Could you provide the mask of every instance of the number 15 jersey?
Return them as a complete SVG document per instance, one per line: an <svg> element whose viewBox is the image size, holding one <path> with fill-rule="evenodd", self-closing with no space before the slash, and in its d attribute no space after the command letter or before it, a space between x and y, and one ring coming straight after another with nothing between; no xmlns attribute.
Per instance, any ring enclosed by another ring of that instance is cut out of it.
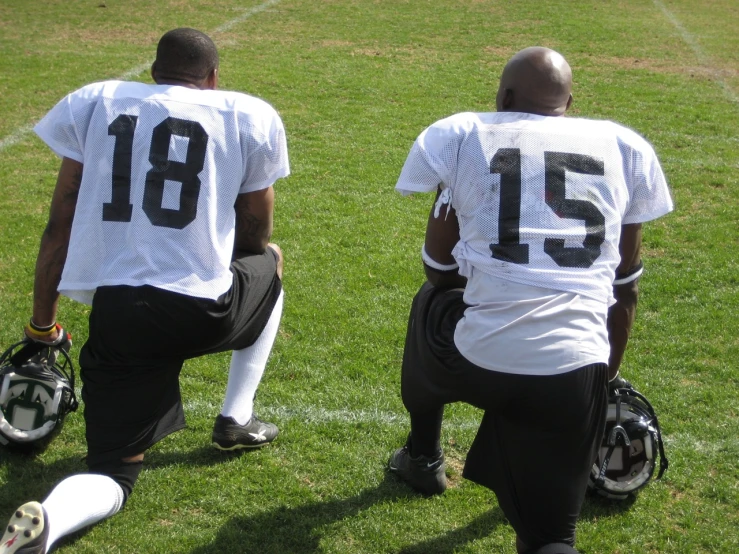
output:
<svg viewBox="0 0 739 554"><path fill-rule="evenodd" d="M67 96L52 109L33 130L58 154L84 164L68 253L58 291L78 301L90 303L98 285L150 285L190 296L215 299L232 287L230 267L235 235L235 203L237 195L267 188L290 172L283 123L273 107L260 99L237 92L193 89L170 85L150 85L133 82L110 81L88 85Z"/></svg>
<svg viewBox="0 0 739 554"><path fill-rule="evenodd" d="M665 179L652 147L633 131L612 122L508 112L491 113L461 113L442 120L427 128L416 140L403 168L396 189L404 193L433 191L440 184L459 218L460 239L453 252L463 276L470 278L474 269L494 277L526 285L580 294L609 304L613 302L612 285L618 263L621 225L653 220L671 211L673 206Z"/></svg>

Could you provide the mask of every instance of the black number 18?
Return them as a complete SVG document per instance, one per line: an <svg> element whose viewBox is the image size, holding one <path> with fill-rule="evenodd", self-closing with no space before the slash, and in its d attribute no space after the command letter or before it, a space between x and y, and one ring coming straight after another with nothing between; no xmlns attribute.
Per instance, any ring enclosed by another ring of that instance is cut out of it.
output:
<svg viewBox="0 0 739 554"><path fill-rule="evenodd" d="M198 122L169 117L153 128L149 157L152 168L146 173L142 209L154 226L182 229L196 219L197 205L201 184L198 175L204 167L208 135ZM133 206L130 201L133 140L138 117L121 113L108 127L108 134L116 137L113 154L112 173L112 202L103 204L103 221L120 222L131 222ZM181 183L179 209L171 209L162 207L166 179ZM173 135L188 138L187 154L184 162L169 160L170 141Z"/></svg>

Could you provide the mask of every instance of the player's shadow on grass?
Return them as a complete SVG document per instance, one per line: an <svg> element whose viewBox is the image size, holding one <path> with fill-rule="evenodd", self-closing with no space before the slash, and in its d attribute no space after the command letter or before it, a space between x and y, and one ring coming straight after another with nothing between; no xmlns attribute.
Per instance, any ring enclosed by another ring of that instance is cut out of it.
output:
<svg viewBox="0 0 739 554"><path fill-rule="evenodd" d="M42 501L46 497L53 487L67 476L88 471L83 453L58 459L52 462L45 461L38 453L22 453L0 448L0 471L7 469L7 474L14 476L0 487L0 517L15 510L19 504L32 500ZM157 446L146 452L145 464L146 470L172 465L209 466L225 462L235 455L225 454L209 446L177 451L158 451ZM48 448L54 448L53 444Z"/></svg>
<svg viewBox="0 0 739 554"><path fill-rule="evenodd" d="M457 551L463 545L490 535L498 525L508 523L502 512L497 506L472 520L472 521L464 527L452 530L439 537L435 537L402 549L398 554L425 554L429 553L440 554L450 554Z"/></svg>
<svg viewBox="0 0 739 554"><path fill-rule="evenodd" d="M385 479L377 488L366 490L353 497L325 502L315 502L293 508L280 507L249 516L236 516L222 526L213 542L192 550L189 554L221 554L225 552L258 552L262 554L306 554L320 551L321 528L342 520L353 517L377 504L418 496L397 481L394 476L386 474ZM492 534L495 528L506 521L499 508L495 507L476 518L464 527L452 530L440 536L403 548L400 554L450 554L464 545ZM418 519L428 518L428 511L419 507ZM386 529L389 535L393 534L393 529Z"/></svg>
<svg viewBox="0 0 739 554"><path fill-rule="evenodd" d="M54 486L67 476L88 471L83 454L61 458L52 462L45 462L38 453L22 453L0 448L0 470L8 468L8 474L14 476L0 487L0 518L12 513L19 505L32 500L41 501L45 499ZM196 466L215 465L226 461L235 456L249 453L222 453L211 446L207 446L175 451L160 451L156 447L146 452L145 464L146 470L172 465L186 465ZM60 539L56 547L74 542L89 532L93 527L86 527Z"/></svg>
<svg viewBox="0 0 739 554"><path fill-rule="evenodd" d="M586 497L580 516L579 520L595 521L601 519L619 515L629 510L636 500L636 497L631 496L623 500L618 500L606 498L594 492L589 491Z"/></svg>
<svg viewBox="0 0 739 554"><path fill-rule="evenodd" d="M46 497L52 487L65 477L72 474L86 471L86 466L82 455L75 455L58 459L52 462L46 462L34 454L24 454L2 449L0 453L0 471L7 469L8 478L0 488L0 518L13 511L22 503L32 500L40 500Z"/></svg>

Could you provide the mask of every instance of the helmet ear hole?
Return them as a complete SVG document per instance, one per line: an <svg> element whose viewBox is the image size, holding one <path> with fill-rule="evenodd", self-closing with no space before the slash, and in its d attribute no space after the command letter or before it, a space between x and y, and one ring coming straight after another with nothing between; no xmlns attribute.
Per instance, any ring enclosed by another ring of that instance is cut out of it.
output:
<svg viewBox="0 0 739 554"><path fill-rule="evenodd" d="M661 477L667 466L657 417L651 405L642 394L631 388L621 388L614 391L609 400L605 433L590 474L589 487L601 495L613 499L623 500L635 494L649 483L660 459L660 470L657 478Z"/></svg>
<svg viewBox="0 0 739 554"><path fill-rule="evenodd" d="M15 351L21 351L26 342L20 342L10 347L0 358L0 447L23 452L42 451L61 430L66 415L78 407L74 387L74 369L70 358L65 350L58 349L59 354L42 359L34 358L22 362L12 359Z"/></svg>

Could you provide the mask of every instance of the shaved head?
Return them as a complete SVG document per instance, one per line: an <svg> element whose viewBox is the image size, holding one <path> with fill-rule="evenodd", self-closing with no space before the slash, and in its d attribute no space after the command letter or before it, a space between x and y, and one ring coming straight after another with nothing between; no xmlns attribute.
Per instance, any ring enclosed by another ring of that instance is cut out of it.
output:
<svg viewBox="0 0 739 554"><path fill-rule="evenodd" d="M178 28L165 33L161 38L157 47L156 59L152 66L152 76L156 83L184 83L196 86L210 88L211 82L207 79L214 79L218 68L219 60L217 49L211 38L199 31L191 28Z"/></svg>
<svg viewBox="0 0 739 554"><path fill-rule="evenodd" d="M542 47L529 47L518 52L507 63L501 76L499 88L496 99L497 111L511 111L552 116L559 116L564 114L571 104L572 72L569 65L562 55L553 50Z"/></svg>

